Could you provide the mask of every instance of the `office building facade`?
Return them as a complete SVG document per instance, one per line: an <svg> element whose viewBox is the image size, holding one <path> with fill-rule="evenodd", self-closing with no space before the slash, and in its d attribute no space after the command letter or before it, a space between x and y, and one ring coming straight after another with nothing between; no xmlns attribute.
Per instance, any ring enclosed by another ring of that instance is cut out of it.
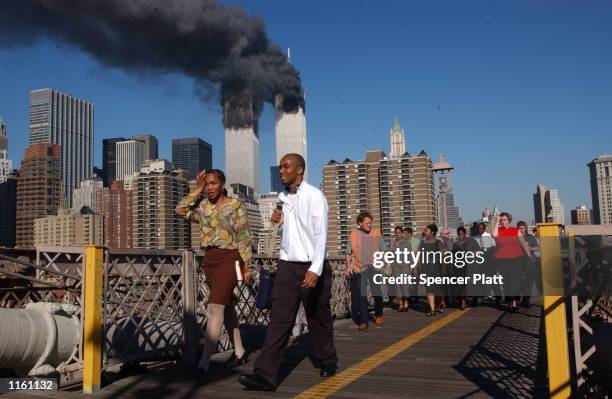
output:
<svg viewBox="0 0 612 399"><path fill-rule="evenodd" d="M62 203L61 188L62 183L61 174L61 147L56 144L34 144L26 148L17 179L16 232L16 247L32 247L34 243L34 219L56 214Z"/></svg>
<svg viewBox="0 0 612 399"><path fill-rule="evenodd" d="M99 191L103 189L103 180L99 177L92 177L82 181L79 187L75 189L73 194L72 209L76 212L80 211L82 207L87 207L96 212L98 212L97 203L97 196Z"/></svg>
<svg viewBox="0 0 612 399"><path fill-rule="evenodd" d="M612 224L612 155L601 155L588 164L590 176L590 181L593 211L593 224Z"/></svg>
<svg viewBox="0 0 612 399"><path fill-rule="evenodd" d="M586 205L581 205L570 211L571 221L572 224L587 225L591 223L590 216L590 211Z"/></svg>
<svg viewBox="0 0 612 399"><path fill-rule="evenodd" d="M70 95L51 89L41 89L30 92L29 143L33 144L46 143L59 145L61 149L61 165L62 195L66 199L67 205L71 206L73 192L80 182L92 175L93 159L94 119L94 104Z"/></svg>
<svg viewBox="0 0 612 399"><path fill-rule="evenodd" d="M305 111L304 107L300 105L289 111L284 105L282 96L278 95L275 98L275 113L276 121L275 125L276 159L278 165L283 156L290 153L295 153L301 155L307 162L308 158L307 153L307 142L306 119ZM308 167L305 172L304 177L307 178Z"/></svg>
<svg viewBox="0 0 612 399"><path fill-rule="evenodd" d="M44 245L51 246L76 246L80 247L86 245L104 245L104 216L95 213L87 207L83 207L80 211L75 212L70 209L60 209L57 215L52 215L34 220L34 246Z"/></svg>
<svg viewBox="0 0 612 399"><path fill-rule="evenodd" d="M7 247L11 248L15 246L16 223L17 185L17 177L15 174L11 174L6 177L4 182L0 183L0 247Z"/></svg>
<svg viewBox="0 0 612 399"><path fill-rule="evenodd" d="M144 145L143 160L155 160L159 158L158 151L158 140L155 136L148 134L142 134L131 137L131 139L139 141L143 143Z"/></svg>
<svg viewBox="0 0 612 399"><path fill-rule="evenodd" d="M122 180L127 177L139 172L142 165L145 160L144 156L145 146L141 141L135 140L128 140L116 143L116 180Z"/></svg>
<svg viewBox="0 0 612 399"><path fill-rule="evenodd" d="M8 136L7 127L2 118L0 118L0 184L4 183L12 172L12 161L8 159Z"/></svg>
<svg viewBox="0 0 612 399"><path fill-rule="evenodd" d="M212 145L199 138L186 138L182 139L172 139L172 163L176 169L187 171L189 180L195 179L198 173L204 170L208 170L212 169Z"/></svg>
<svg viewBox="0 0 612 399"><path fill-rule="evenodd" d="M103 139L103 158L102 163L103 173L104 187L110 187L112 182L116 179L117 168L117 148L116 143L126 141L126 139L122 137Z"/></svg>

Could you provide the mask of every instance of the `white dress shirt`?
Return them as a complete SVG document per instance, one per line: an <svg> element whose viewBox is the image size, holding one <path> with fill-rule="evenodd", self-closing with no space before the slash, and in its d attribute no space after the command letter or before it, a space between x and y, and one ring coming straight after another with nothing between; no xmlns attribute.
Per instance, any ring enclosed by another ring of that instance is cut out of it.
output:
<svg viewBox="0 0 612 399"><path fill-rule="evenodd" d="M497 246L496 245L495 239L493 238L491 234L485 231L482 235L477 235L475 238L478 243L483 251L486 251L493 247Z"/></svg>
<svg viewBox="0 0 612 399"><path fill-rule="evenodd" d="M320 276L322 272L326 253L326 241L328 218L328 206L324 194L317 188L303 181L295 194L284 192L279 195L279 199L283 204L283 223L280 228L281 234L281 240L280 259L287 261L306 262L311 262L309 270Z"/></svg>

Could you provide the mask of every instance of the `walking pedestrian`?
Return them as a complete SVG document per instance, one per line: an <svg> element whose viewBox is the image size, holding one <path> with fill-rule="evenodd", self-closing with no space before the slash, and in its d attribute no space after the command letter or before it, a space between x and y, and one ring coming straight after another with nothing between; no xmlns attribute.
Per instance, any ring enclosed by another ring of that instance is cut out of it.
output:
<svg viewBox="0 0 612 399"><path fill-rule="evenodd" d="M509 311L514 312L518 309L517 302L520 296L516 294L521 292L522 278L522 265L525 254L529 253L528 247L521 232L518 228L510 226L513 217L507 212L501 212L493 225L492 235L496 240L496 247L495 260L503 277L504 294L509 305Z"/></svg>
<svg viewBox="0 0 612 399"><path fill-rule="evenodd" d="M320 368L320 377L330 377L336 374L338 360L333 339L333 318L330 304L332 280L332 271L329 264L325 263L328 208L326 199L321 191L304 180L305 164L304 158L298 154L287 154L280 161L280 179L287 190L279 194L279 201L283 203L282 210L275 210L271 218L272 223L280 223L281 237L280 257L273 288L270 321L262 349L256 360L253 373L240 375L238 381L249 389L268 391L275 390L278 383L277 376L282 357L282 352L286 348L301 303L303 304L310 334L312 351L316 365Z"/></svg>
<svg viewBox="0 0 612 399"><path fill-rule="evenodd" d="M412 252L412 244L409 238L405 237L403 233L403 229L400 225L395 228L395 238L388 251L394 252L399 249L402 253L405 251ZM410 299L409 284L395 284L396 290L396 295L399 301L398 312L408 312L410 304L409 301ZM400 263L396 262L391 263L392 273L397 279L403 275L411 274L412 269L408 263ZM412 235L410 231L410 236Z"/></svg>
<svg viewBox="0 0 612 399"><path fill-rule="evenodd" d="M358 228L351 232L349 238L349 246L347 250L347 260L350 265L349 273L351 280L351 312L353 320L357 325L359 330L367 330L369 323L369 312L368 287L374 300L374 322L377 327L384 325L383 312L383 300L381 286L374 282L375 276L381 274L380 269L376 269L373 265L374 261L374 253L378 251L384 251L385 247L380 230L372 228L373 218L369 212L363 210L357 217Z"/></svg>
<svg viewBox="0 0 612 399"><path fill-rule="evenodd" d="M434 224L429 224L423 231L424 238L420 245L420 251L424 253L420 256L423 261L418 266L420 274L425 274L430 277L438 277L444 275L444 266L442 260L445 250L443 242L435 237L439 228ZM425 287L428 304L427 316L431 316L435 315L436 309L436 297L438 300L439 306L438 311L441 313L445 311L445 300L442 294L442 288L438 285L433 284Z"/></svg>
<svg viewBox="0 0 612 399"><path fill-rule="evenodd" d="M198 174L195 188L181 200L176 208L176 213L185 218L199 224L201 235L201 245L205 251L203 266L206 282L209 288L205 335L206 339L203 353L198 366L202 373L206 373L210 365L210 359L215 350L224 324L235 351L226 363L227 368L231 368L247 363L248 356L242 343L235 306L236 302L233 292L238 282L238 273L243 273L252 255L251 240L245 206L239 199L229 197L225 188L225 175L221 170L213 169ZM245 281L250 280L250 273L245 276ZM237 269L236 264L242 266Z"/></svg>

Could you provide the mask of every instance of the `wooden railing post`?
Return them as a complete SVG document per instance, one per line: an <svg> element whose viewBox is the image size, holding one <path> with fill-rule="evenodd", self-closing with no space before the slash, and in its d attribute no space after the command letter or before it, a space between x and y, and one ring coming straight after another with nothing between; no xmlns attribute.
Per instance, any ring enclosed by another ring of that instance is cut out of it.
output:
<svg viewBox="0 0 612 399"><path fill-rule="evenodd" d="M540 233L543 296L547 357L548 364L549 392L551 398L570 398L571 392L566 312L563 291L563 278L561 261L561 248L559 236L560 225L556 223L544 223L537 226Z"/></svg>
<svg viewBox="0 0 612 399"><path fill-rule="evenodd" d="M88 245L85 248L85 272L83 278L85 294L84 296L83 321L83 393L88 394L100 392L102 357L102 335L103 331L102 320L103 288L104 264L104 246Z"/></svg>

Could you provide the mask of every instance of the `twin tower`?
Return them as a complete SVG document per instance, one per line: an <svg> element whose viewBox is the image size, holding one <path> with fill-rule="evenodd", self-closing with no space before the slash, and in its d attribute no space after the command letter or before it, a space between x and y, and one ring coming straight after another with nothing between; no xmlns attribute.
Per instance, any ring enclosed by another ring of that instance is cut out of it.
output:
<svg viewBox="0 0 612 399"><path fill-rule="evenodd" d="M255 193L261 193L260 178L260 165L259 142L257 113L249 109L248 111L249 117L244 118L244 104L240 107L235 107L227 101L224 106L225 135L226 185L238 183L252 188ZM275 99L276 165L285 154L292 153L301 154L307 162L307 144L305 111L302 105L291 111L286 111L281 96L277 95ZM242 123L226 123L236 118L235 113L241 113ZM246 106L252 108L251 103Z"/></svg>

